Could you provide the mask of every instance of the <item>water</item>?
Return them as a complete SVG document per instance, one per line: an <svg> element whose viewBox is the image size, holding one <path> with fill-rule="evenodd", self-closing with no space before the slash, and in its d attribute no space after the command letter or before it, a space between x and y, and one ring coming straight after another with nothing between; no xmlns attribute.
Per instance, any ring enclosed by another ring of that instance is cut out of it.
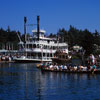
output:
<svg viewBox="0 0 100 100"><path fill-rule="evenodd" d="M0 100L100 100L100 75L96 75L78 74L69 74L48 72L42 73L40 69L37 69L35 64L20 64L11 63L7 64L0 64Z"/></svg>

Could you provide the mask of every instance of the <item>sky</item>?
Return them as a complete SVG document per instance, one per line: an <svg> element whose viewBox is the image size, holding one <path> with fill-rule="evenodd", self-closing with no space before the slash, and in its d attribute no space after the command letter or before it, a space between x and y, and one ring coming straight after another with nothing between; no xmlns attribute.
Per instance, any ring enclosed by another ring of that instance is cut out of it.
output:
<svg viewBox="0 0 100 100"><path fill-rule="evenodd" d="M100 0L0 0L0 28L2 28L6 30L8 27L9 26L11 30L13 30L20 31L23 35L24 31L24 16L28 17L27 18L27 24L36 24L37 22L37 15L41 16L40 17L40 27L41 29L45 29L47 34L54 33L56 34L57 33L59 29L64 28L67 30L68 30L70 25L71 25L78 29L83 29L81 30L87 29L92 32L94 32L96 29L99 33L100 31ZM32 29L36 29L36 25L32 25L34 26L27 26L27 33L32 33Z"/></svg>

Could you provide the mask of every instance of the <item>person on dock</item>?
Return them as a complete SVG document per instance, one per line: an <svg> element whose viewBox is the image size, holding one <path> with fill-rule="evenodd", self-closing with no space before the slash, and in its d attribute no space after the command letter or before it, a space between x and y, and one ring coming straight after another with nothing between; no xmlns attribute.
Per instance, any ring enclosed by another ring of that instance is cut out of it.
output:
<svg viewBox="0 0 100 100"><path fill-rule="evenodd" d="M91 64L89 65L92 65L96 63L96 59L94 55L92 54L90 54L89 59L89 61L87 61Z"/></svg>

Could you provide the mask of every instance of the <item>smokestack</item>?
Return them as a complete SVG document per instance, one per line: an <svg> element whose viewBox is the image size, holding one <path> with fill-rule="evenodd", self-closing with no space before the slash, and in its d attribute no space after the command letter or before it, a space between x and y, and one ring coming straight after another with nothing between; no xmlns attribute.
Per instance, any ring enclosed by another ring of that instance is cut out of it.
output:
<svg viewBox="0 0 100 100"><path fill-rule="evenodd" d="M28 18L24 17L24 29L25 39L25 43L27 39L26 34L26 25L27 19Z"/></svg>
<svg viewBox="0 0 100 100"><path fill-rule="evenodd" d="M37 40L39 40L39 16L37 16Z"/></svg>

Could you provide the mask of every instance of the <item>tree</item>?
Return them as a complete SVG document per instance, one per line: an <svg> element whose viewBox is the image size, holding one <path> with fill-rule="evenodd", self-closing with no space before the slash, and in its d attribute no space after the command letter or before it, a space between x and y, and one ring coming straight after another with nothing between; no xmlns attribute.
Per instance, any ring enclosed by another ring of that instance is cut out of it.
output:
<svg viewBox="0 0 100 100"><path fill-rule="evenodd" d="M93 34L94 40L94 44L99 45L100 45L100 36L97 30L95 30L95 32Z"/></svg>
<svg viewBox="0 0 100 100"><path fill-rule="evenodd" d="M86 29L82 32L84 32L84 38L82 39L82 43L81 44L84 49L85 51L86 49L86 55L88 55L92 53L94 49L93 45L94 43L93 35L90 33L92 32L90 32Z"/></svg>

